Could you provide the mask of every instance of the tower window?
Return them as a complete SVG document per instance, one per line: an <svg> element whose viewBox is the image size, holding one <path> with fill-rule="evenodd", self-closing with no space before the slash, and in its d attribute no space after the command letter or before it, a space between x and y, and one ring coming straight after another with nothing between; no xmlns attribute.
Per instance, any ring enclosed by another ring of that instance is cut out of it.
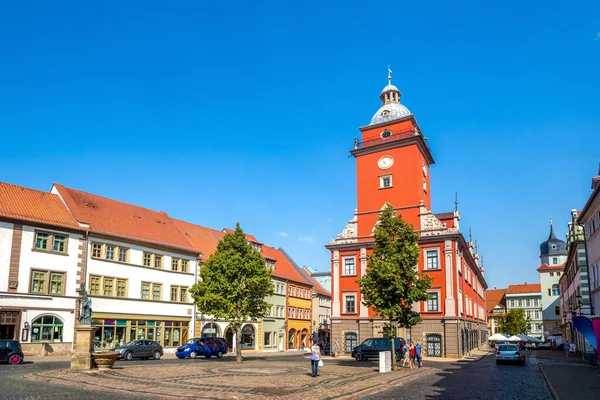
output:
<svg viewBox="0 0 600 400"><path fill-rule="evenodd" d="M558 264L558 259L557 257L553 257L552 260L552 264Z"/></svg>
<svg viewBox="0 0 600 400"><path fill-rule="evenodd" d="M383 131L380 136L382 137L380 138L386 138L390 137L392 133L391 132L391 131L387 130L387 129Z"/></svg>
<svg viewBox="0 0 600 400"><path fill-rule="evenodd" d="M392 176L391 174L389 175L384 175L380 176L380 188L387 188L392 187Z"/></svg>
<svg viewBox="0 0 600 400"><path fill-rule="evenodd" d="M425 179L423 179L423 188L424 192L427 192L427 183Z"/></svg>

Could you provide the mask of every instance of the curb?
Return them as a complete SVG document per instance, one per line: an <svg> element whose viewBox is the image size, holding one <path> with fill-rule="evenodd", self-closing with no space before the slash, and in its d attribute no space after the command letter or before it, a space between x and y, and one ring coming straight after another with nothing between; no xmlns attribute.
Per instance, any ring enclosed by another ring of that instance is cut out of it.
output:
<svg viewBox="0 0 600 400"><path fill-rule="evenodd" d="M538 368L541 372L546 382L549 389L554 400L560 400L560 398L557 393L546 374L543 369L541 364L538 364Z"/></svg>

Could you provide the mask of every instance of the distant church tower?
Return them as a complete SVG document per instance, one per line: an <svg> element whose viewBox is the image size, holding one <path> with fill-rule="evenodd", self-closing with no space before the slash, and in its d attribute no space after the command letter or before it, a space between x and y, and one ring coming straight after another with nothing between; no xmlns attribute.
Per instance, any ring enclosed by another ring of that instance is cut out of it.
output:
<svg viewBox="0 0 600 400"><path fill-rule="evenodd" d="M550 266L555 265L560 265L566 263L567 255L566 242L557 238L554 232L552 220L550 222L550 233L548 239L540 245L540 254L541 264L546 264Z"/></svg>

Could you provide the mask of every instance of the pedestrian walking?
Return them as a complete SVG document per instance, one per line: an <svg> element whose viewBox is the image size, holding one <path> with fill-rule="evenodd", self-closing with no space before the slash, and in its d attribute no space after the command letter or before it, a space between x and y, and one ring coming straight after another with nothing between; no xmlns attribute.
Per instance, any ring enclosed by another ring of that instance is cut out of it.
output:
<svg viewBox="0 0 600 400"><path fill-rule="evenodd" d="M318 371L319 363L321 360L321 353L320 348L315 341L313 344L311 348L311 356L310 356L312 371L311 376L314 377L318 376Z"/></svg>
<svg viewBox="0 0 600 400"><path fill-rule="evenodd" d="M403 347L403 358L402 367L405 367L410 366L410 359L409 348L408 344L405 343Z"/></svg>
<svg viewBox="0 0 600 400"><path fill-rule="evenodd" d="M423 347L419 339L417 342L417 344L415 347L415 357L418 367L418 369L422 369L422 353Z"/></svg>
<svg viewBox="0 0 600 400"><path fill-rule="evenodd" d="M570 349L570 345L568 340L564 342L564 347L565 357L568 358Z"/></svg>
<svg viewBox="0 0 600 400"><path fill-rule="evenodd" d="M415 356L415 347L413 342L411 342L410 345L409 352L409 356L410 360L409 361L409 365L410 369L414 369L415 367L415 362L414 364Z"/></svg>

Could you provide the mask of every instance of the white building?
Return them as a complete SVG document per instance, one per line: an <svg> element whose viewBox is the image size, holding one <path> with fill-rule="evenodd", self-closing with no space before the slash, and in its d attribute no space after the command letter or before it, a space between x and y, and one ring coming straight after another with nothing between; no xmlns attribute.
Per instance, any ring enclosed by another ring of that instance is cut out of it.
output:
<svg viewBox="0 0 600 400"><path fill-rule="evenodd" d="M60 354L70 354L72 347L75 321L78 314L78 292L84 276L86 229L81 227L65 207L57 195L8 184L0 182L0 338L20 339L25 355Z"/></svg>
<svg viewBox="0 0 600 400"><path fill-rule="evenodd" d="M312 281L313 285L312 302L312 309L313 339L322 344L330 343L331 321L331 293L324 288L309 270L305 267L303 270L305 276Z"/></svg>
<svg viewBox="0 0 600 400"><path fill-rule="evenodd" d="M159 342L164 347L178 347L194 335L194 323L195 307L188 291L196 281L198 262L201 256L167 214L68 188L56 183L50 191L59 196L79 223L90 228L85 254L86 287L92 302L92 324L98 328L95 333L95 347L105 348L142 338Z"/></svg>
<svg viewBox="0 0 600 400"><path fill-rule="evenodd" d="M540 255L541 265L537 270L540 275L542 304L543 333L545 336L561 334L562 316L562 311L560 305L560 296L559 281L560 277L563 272L567 258L566 242L557 238L554 233L552 222L551 221L549 238L540 245Z"/></svg>
<svg viewBox="0 0 600 400"><path fill-rule="evenodd" d="M529 336L540 338L542 338L543 334L542 306L541 301L541 284L525 284L508 285L505 296L507 311L514 309L523 309L527 318L530 320L530 331L526 333Z"/></svg>

